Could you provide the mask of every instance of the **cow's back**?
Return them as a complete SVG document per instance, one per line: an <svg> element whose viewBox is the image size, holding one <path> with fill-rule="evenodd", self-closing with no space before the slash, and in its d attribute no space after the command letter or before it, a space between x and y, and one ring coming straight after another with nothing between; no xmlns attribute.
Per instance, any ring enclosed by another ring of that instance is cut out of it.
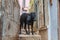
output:
<svg viewBox="0 0 60 40"><path fill-rule="evenodd" d="M24 13L20 16L20 22L25 22L27 17L27 15L28 14Z"/></svg>

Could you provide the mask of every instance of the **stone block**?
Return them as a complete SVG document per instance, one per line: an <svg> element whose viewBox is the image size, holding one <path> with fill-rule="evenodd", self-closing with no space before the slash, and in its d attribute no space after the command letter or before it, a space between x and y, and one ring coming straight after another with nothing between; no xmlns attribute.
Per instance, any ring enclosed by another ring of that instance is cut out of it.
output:
<svg viewBox="0 0 60 40"><path fill-rule="evenodd" d="M19 35L19 40L41 40L41 36L39 35Z"/></svg>

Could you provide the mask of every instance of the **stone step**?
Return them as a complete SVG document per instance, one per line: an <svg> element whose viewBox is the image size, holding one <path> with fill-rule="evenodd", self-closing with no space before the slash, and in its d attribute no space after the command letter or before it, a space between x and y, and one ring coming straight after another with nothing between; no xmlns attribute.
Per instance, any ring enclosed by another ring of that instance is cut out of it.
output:
<svg viewBox="0 0 60 40"><path fill-rule="evenodd" d="M41 40L41 36L39 35L19 35L19 40Z"/></svg>
<svg viewBox="0 0 60 40"><path fill-rule="evenodd" d="M21 29L21 34L26 35L26 31L23 29ZM30 28L30 35L32 35L31 30ZM37 34L37 32L34 32L34 34ZM28 29L27 28L27 30L28 30Z"/></svg>

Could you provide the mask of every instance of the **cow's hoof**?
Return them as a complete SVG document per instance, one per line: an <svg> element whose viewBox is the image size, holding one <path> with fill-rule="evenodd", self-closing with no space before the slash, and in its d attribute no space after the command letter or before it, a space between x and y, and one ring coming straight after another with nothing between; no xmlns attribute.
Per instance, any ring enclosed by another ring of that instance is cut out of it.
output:
<svg viewBox="0 0 60 40"><path fill-rule="evenodd" d="M21 34L21 32L18 33Z"/></svg>
<svg viewBox="0 0 60 40"><path fill-rule="evenodd" d="M33 32L32 35L34 35Z"/></svg>
<svg viewBox="0 0 60 40"><path fill-rule="evenodd" d="M34 33L31 34L34 35Z"/></svg>
<svg viewBox="0 0 60 40"><path fill-rule="evenodd" d="M30 32L26 33L29 35L30 35Z"/></svg>
<svg viewBox="0 0 60 40"><path fill-rule="evenodd" d="M30 35L30 32L26 32L27 35Z"/></svg>

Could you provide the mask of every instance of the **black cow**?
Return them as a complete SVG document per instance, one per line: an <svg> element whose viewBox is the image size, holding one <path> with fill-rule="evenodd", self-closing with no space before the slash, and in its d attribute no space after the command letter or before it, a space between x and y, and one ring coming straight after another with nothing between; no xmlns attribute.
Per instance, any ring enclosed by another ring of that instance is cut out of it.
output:
<svg viewBox="0 0 60 40"><path fill-rule="evenodd" d="M30 34L30 31L29 28L30 30L29 25L31 25L32 32L31 30L33 36L33 25L35 20L36 14L33 12L29 13L31 14L23 13L20 17L20 35L21 33L21 26L22 28L24 23L24 28L27 34ZM27 32L26 25L28 25L28 30Z"/></svg>

